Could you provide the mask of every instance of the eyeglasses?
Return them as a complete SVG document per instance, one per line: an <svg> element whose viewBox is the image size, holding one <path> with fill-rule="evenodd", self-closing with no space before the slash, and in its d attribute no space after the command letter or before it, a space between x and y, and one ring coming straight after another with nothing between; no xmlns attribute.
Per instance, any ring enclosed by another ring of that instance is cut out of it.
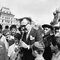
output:
<svg viewBox="0 0 60 60"><path fill-rule="evenodd" d="M27 25L21 25L21 27L25 27L30 23L25 24Z"/></svg>

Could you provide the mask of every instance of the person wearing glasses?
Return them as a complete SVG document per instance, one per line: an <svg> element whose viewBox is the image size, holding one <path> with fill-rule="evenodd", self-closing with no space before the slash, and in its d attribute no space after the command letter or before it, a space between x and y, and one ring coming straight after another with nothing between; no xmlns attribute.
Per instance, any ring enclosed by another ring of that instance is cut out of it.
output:
<svg viewBox="0 0 60 60"><path fill-rule="evenodd" d="M21 35L23 34L23 37L21 41L22 41L23 50L22 48L23 55L22 60L34 60L35 58L32 54L32 45L36 42L42 43L41 42L43 41L41 32L38 27L34 26L32 23L32 21L30 17L24 17L20 19L20 22L21 26L20 30L22 34Z"/></svg>

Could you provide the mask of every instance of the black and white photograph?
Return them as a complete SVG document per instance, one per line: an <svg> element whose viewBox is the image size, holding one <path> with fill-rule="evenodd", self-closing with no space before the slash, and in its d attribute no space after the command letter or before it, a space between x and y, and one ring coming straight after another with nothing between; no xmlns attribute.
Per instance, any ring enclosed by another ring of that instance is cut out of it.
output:
<svg viewBox="0 0 60 60"><path fill-rule="evenodd" d="M0 0L0 60L60 60L60 0Z"/></svg>

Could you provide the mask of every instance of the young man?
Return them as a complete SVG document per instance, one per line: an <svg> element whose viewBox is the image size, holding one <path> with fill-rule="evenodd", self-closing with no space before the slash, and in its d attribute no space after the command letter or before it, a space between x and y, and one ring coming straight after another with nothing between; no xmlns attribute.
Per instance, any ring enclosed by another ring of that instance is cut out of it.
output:
<svg viewBox="0 0 60 60"><path fill-rule="evenodd" d="M44 40L43 39L45 46L45 48L43 56L45 60L51 60L52 56L52 52L50 46L51 41L54 41L55 37L53 33L53 27L51 25L46 24L42 25L43 28L45 33L43 38Z"/></svg>
<svg viewBox="0 0 60 60"><path fill-rule="evenodd" d="M13 37L16 33L17 29L16 25L11 25L10 29L11 33L12 36L13 34Z"/></svg>
<svg viewBox="0 0 60 60"><path fill-rule="evenodd" d="M16 25L11 25L10 29L11 35L11 36L15 37L13 36L15 35L17 30ZM14 40L13 39L9 41L12 43L10 45L14 44Z"/></svg>
<svg viewBox="0 0 60 60"><path fill-rule="evenodd" d="M14 37L15 38L14 43L14 44L9 47L8 51L8 55L9 59L14 60L18 58L21 59L20 58L20 57L21 56L17 57L17 55L19 52L20 51L19 44L21 36L19 33L16 33Z"/></svg>

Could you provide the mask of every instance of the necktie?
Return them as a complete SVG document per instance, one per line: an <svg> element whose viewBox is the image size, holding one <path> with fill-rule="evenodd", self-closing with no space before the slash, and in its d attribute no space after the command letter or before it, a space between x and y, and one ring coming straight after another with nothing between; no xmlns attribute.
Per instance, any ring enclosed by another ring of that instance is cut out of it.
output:
<svg viewBox="0 0 60 60"><path fill-rule="evenodd" d="M26 40L27 32L24 32L23 39L22 39L26 44Z"/></svg>

